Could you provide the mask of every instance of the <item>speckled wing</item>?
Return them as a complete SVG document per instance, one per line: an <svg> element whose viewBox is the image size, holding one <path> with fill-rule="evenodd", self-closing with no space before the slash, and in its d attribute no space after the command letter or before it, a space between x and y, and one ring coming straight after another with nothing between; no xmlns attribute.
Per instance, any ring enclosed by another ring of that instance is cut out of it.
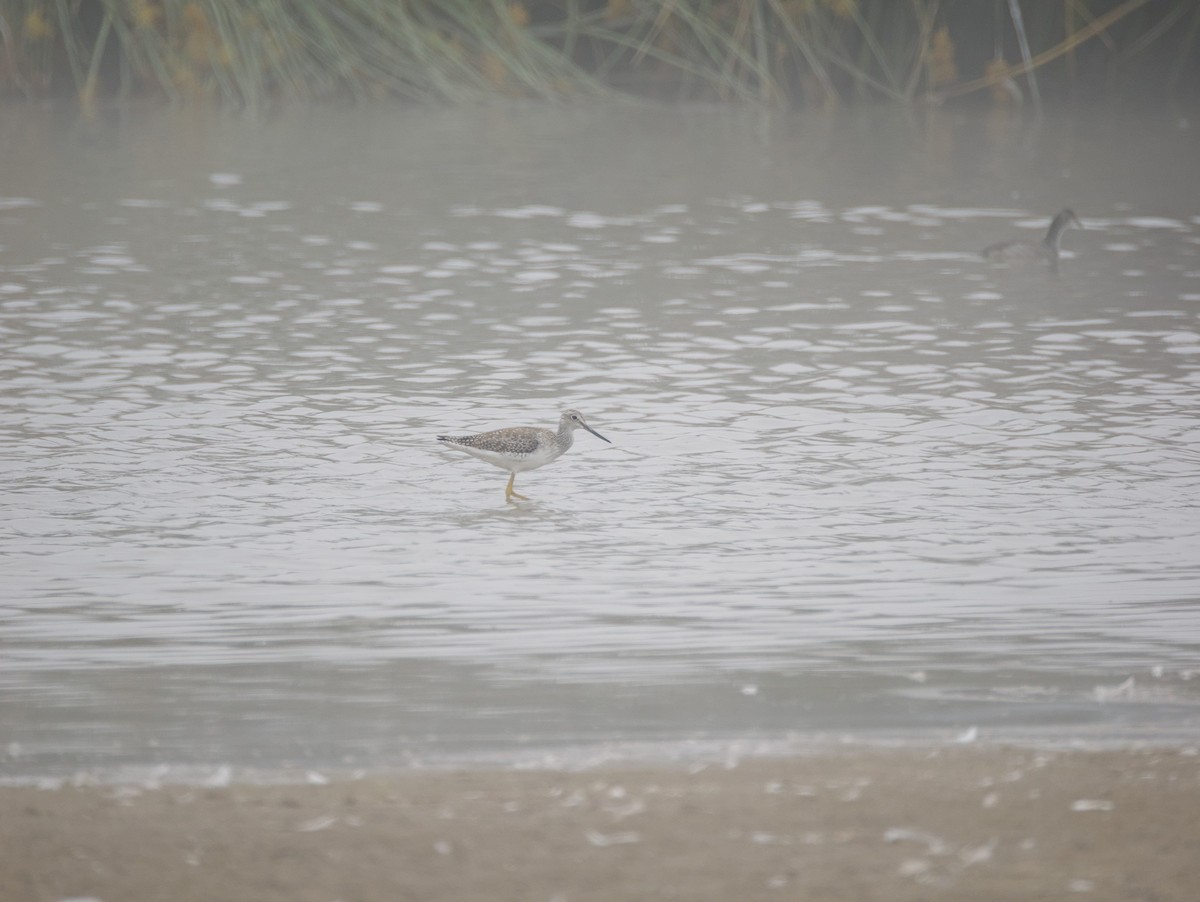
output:
<svg viewBox="0 0 1200 902"><path fill-rule="evenodd" d="M537 451L539 444L536 432L528 428L518 427L496 430L468 436L438 436L438 440L450 444L508 455L530 455Z"/></svg>

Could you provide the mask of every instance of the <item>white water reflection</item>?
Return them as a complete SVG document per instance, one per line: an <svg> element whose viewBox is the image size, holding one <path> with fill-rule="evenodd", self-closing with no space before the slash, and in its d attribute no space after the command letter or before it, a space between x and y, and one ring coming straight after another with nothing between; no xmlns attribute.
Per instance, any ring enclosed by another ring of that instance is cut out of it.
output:
<svg viewBox="0 0 1200 902"><path fill-rule="evenodd" d="M728 114L708 113L713 147L689 156L686 132L613 130L646 153L603 160L585 183L569 165L597 136L563 131L554 111L524 111L495 155L495 124L464 114L400 113L392 126L348 120L377 139L348 146L342 132L305 123L214 124L212 146L190 152L191 171L103 171L123 154L173 146L181 136L158 125L118 128L107 151L68 142L35 192L12 184L34 164L18 156L0 180L0 421L6 443L0 673L6 738L22 749L10 770L153 761L349 759L365 761L520 744L796 731L1000 727L1195 734L1200 617L1200 221L1194 187L1161 208L1155 181L1076 196L1084 180L1036 168L1026 182L924 171L927 149L880 125L897 159L892 176L863 178L854 155L809 162L787 142L722 130ZM439 448L434 434L553 422L564 406L579 407L613 447L581 437L566 458L520 479L530 505L504 505L502 472ZM1080 209L1086 229L1067 234L1061 274L993 269L975 253L995 238L1034 236L1066 199ZM1110 170L1121 149L1091 141L1076 170ZM1094 691L1135 674L1142 688L1129 706ZM1184 156L1196 141L1170 132L1161 144ZM1010 205L1009 184L1030 194Z"/></svg>

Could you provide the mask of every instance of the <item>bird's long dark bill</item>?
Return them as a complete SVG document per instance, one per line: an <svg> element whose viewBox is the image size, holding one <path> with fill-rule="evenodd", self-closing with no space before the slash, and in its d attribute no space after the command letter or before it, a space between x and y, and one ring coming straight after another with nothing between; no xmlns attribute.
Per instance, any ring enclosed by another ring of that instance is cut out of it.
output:
<svg viewBox="0 0 1200 902"><path fill-rule="evenodd" d="M606 442L611 444L611 440L608 439L601 435L589 426L585 424L580 424L588 431L592 434Z"/></svg>

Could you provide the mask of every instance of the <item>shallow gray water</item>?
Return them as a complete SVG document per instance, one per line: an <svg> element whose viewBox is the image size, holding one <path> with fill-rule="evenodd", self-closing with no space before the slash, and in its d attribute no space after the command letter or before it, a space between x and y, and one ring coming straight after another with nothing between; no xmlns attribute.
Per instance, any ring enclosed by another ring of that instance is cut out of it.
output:
<svg viewBox="0 0 1200 902"><path fill-rule="evenodd" d="M941 735L1200 739L1200 204L1198 126L1174 114L1068 119L1035 134L1021 123L942 111L916 119L894 112L768 119L725 110L559 109L514 106L484 110L320 109L255 124L184 111L85 124L44 112L8 113L0 130L0 434L4 483L0 612L0 776L167 764L378 766L606 742L837 735ZM580 408L612 446L581 432L566 458L517 480L529 504L505 505L503 471L438 446L433 435L554 421L565 406ZM995 239L1040 236L1051 214L1071 204L1087 228L1066 233L1061 273L995 269L976 250Z"/></svg>

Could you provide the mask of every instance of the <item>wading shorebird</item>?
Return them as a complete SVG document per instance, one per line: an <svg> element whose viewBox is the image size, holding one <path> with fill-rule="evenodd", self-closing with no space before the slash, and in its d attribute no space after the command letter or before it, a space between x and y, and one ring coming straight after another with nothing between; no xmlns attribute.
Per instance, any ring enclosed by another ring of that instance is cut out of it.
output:
<svg viewBox="0 0 1200 902"><path fill-rule="evenodd" d="M1026 265L1042 262L1047 264L1052 270L1057 270L1059 255L1059 245L1062 232L1071 225L1082 229L1082 225L1072 209L1066 208L1059 212L1054 218L1045 236L1040 242L1022 241L1005 241L990 245L981 251L982 256L987 259L1015 266Z"/></svg>
<svg viewBox="0 0 1200 902"><path fill-rule="evenodd" d="M466 436L437 436L438 441L450 447L454 447L511 473L505 492L506 502L529 499L514 490L515 474L536 469L551 463L572 447L574 429L582 428L606 442L612 443L589 426L578 411L569 409L562 413L557 431L534 427L512 427Z"/></svg>

